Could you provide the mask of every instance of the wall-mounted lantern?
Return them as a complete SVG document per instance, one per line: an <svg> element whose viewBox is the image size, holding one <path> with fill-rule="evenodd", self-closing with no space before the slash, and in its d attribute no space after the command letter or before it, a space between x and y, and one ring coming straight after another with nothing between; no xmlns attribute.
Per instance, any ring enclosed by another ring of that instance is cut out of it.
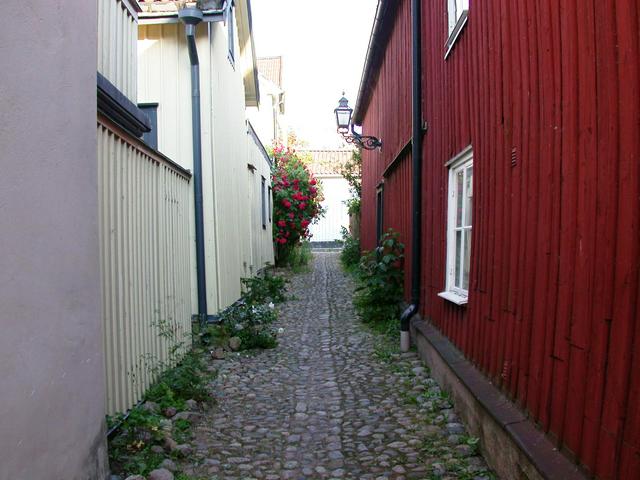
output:
<svg viewBox="0 0 640 480"><path fill-rule="evenodd" d="M364 136L356 132L352 123L352 119L353 109L349 108L348 101L344 95L339 101L339 105L334 111L336 116L337 128L338 133L342 135L346 142L368 150L372 150L382 147L382 141L376 137L370 136Z"/></svg>

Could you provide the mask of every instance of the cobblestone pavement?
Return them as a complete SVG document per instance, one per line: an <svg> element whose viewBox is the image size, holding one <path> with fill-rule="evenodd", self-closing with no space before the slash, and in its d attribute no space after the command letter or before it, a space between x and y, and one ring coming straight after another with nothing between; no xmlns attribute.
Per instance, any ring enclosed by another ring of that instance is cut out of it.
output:
<svg viewBox="0 0 640 480"><path fill-rule="evenodd" d="M295 276L289 291L296 297L280 308L280 326L284 328L278 348L253 355L233 356L220 363L220 373L216 385L217 403L194 428L197 463L184 470L200 478L232 480L237 479L416 479L445 478L492 479L482 458L475 454L476 446L457 419L450 403L414 353L400 355L357 322L351 302L353 283L340 270L337 253L315 253L312 272Z"/></svg>

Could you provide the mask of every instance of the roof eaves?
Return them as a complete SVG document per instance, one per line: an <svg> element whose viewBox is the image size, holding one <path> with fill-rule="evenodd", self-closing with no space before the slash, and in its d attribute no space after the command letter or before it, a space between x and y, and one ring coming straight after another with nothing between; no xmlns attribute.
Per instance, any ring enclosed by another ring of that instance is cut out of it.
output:
<svg viewBox="0 0 640 480"><path fill-rule="evenodd" d="M365 63L362 74L354 113L354 124L361 125L365 113L369 102L372 91L374 78L378 72L384 55L383 56L389 37L390 27L393 23L398 7L398 2L395 0L379 0L377 7L366 56Z"/></svg>
<svg viewBox="0 0 640 480"><path fill-rule="evenodd" d="M253 35L251 4L250 0L238 0L237 7L238 16L237 21L240 46L240 53L244 60L245 64L243 74L243 79L245 87L245 105L259 107L260 97L257 60Z"/></svg>

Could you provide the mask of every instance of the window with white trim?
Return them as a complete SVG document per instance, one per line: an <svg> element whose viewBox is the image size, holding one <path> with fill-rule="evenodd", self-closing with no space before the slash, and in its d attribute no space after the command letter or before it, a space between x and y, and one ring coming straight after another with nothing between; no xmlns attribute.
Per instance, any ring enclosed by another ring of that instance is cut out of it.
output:
<svg viewBox="0 0 640 480"><path fill-rule="evenodd" d="M446 46L445 59L449 53L467 21L469 8L469 0L447 0L448 4L448 37Z"/></svg>
<svg viewBox="0 0 640 480"><path fill-rule="evenodd" d="M457 304L466 304L468 299L471 258L473 185L473 153L472 148L468 147L448 163L449 171L448 202L447 245L446 290L438 295Z"/></svg>

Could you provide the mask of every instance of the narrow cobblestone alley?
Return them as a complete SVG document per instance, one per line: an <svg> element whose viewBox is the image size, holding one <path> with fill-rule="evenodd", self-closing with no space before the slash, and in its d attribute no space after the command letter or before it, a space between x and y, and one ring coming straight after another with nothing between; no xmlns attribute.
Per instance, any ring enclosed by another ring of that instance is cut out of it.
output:
<svg viewBox="0 0 640 480"><path fill-rule="evenodd" d="M342 478L355 479L492 478L482 458L476 455L473 439L467 437L450 404L414 353L399 355L380 345L382 339L371 333L357 321L351 302L353 283L340 269L337 253L315 253L312 271L295 277L289 289L294 299L281 306L279 325L284 329L278 348L253 355L237 355L221 362L216 388L217 403L195 427L196 438L194 443L199 463L185 470L208 479L281 479Z"/></svg>

